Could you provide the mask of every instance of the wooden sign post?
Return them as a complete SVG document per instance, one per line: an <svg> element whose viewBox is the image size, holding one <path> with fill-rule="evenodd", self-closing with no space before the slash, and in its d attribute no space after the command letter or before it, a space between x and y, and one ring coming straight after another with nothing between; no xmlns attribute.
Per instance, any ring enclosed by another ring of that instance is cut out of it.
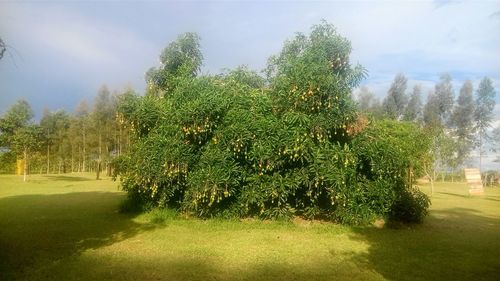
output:
<svg viewBox="0 0 500 281"><path fill-rule="evenodd" d="M480 172L479 169L475 168L471 168L469 169L464 169L465 175L466 180L469 186L469 194L472 195L480 195L484 193L483 185Z"/></svg>

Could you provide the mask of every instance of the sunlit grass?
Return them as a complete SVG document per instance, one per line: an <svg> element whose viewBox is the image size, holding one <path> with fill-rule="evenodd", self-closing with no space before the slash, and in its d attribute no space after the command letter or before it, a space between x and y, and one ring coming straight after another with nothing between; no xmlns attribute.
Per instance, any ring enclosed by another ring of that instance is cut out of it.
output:
<svg viewBox="0 0 500 281"><path fill-rule="evenodd" d="M424 224L400 229L354 228L327 223L302 221L290 222L202 220L179 218L172 211L158 210L139 215L123 214L117 211L125 195L118 190L116 183L109 180L94 181L92 174L32 176L27 184L20 177L0 176L0 280L497 280L500 273L500 188L487 188L484 196L468 197L466 184L437 183L430 214ZM431 190L426 186L422 186L423 191Z"/></svg>

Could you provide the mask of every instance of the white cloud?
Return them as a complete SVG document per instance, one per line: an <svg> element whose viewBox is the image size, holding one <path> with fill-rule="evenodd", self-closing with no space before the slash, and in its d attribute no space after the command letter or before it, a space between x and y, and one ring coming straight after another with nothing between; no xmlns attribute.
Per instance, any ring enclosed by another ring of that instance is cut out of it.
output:
<svg viewBox="0 0 500 281"><path fill-rule="evenodd" d="M89 28L78 23L72 23L68 25L61 26L60 23L53 23L46 23L36 28L37 32L34 34L39 38L33 38L41 43L42 47L47 47L59 52L75 61L78 63L86 63L90 64L103 63L114 63L118 61L118 59L115 54L110 52L96 41L104 37L98 32L89 29Z"/></svg>
<svg viewBox="0 0 500 281"><path fill-rule="evenodd" d="M351 40L353 48L352 60L365 66L369 72L369 78L364 82L373 92L381 97L385 95L396 73L403 72L410 80L409 90L416 83L422 84L424 96L432 89L441 72L450 72L456 83L455 89L457 93L464 79L469 78L475 81L485 76L500 80L500 32L500 18L491 15L499 10L497 2L462 1L437 5L430 1L369 1L337 2L321 1L317 2L267 2L249 3L245 2L161 3L95 3L91 5L70 3L0 3L0 33L16 46L25 58L18 71L34 67L34 72L50 71L55 85L60 76L75 71L75 79L96 89L99 83L107 83L116 88L130 81L138 90L143 83L143 75L148 68L157 64L157 57L162 47L179 33L187 31L198 31L202 38L202 48L205 58L204 71L218 72L222 68L245 64L258 68L263 67L268 56L279 52L285 38L291 38L296 31L308 32L312 24L317 24L323 18L336 26L341 34ZM494 82L498 89L500 83Z"/></svg>
<svg viewBox="0 0 500 281"><path fill-rule="evenodd" d="M500 20L492 20L489 16L499 4L494 2L476 2L466 1L443 6L437 10L432 2L401 2L397 5L393 2L370 3L359 9L352 9L336 20L345 32L351 39L354 47L353 57L369 68L373 72L434 72L455 71L477 73L500 73L500 53L497 48L500 44Z"/></svg>
<svg viewBox="0 0 500 281"><path fill-rule="evenodd" d="M37 4L31 5L9 5L9 17L0 22L5 30L11 41L20 46L20 53L26 57L26 65L20 65L28 68L34 65L40 66L43 60L61 71L76 71L75 75L80 75L82 80L93 80L88 82L92 84L110 83L120 85L130 82L137 84L142 84L143 74L146 69L154 64L160 48L138 34L124 27L93 18L87 17L66 7L52 6L44 6Z"/></svg>
<svg viewBox="0 0 500 281"><path fill-rule="evenodd" d="M78 15L66 9L49 6L45 7L38 4L33 5L12 5L8 6L11 17L2 22L8 36L15 42L20 42L20 45L28 44L29 49L38 49L38 53L54 52L65 58L76 59L79 63L83 62L92 63L103 60L113 60L115 55L102 47L103 37L95 23Z"/></svg>

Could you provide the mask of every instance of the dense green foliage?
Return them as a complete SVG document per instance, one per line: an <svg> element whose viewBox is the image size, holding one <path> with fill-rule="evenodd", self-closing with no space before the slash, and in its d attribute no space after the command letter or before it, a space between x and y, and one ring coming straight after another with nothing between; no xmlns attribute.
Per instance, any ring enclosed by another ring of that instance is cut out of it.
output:
<svg viewBox="0 0 500 281"><path fill-rule="evenodd" d="M26 180L27 170L29 159L29 155L39 147L39 141L41 133L39 126L30 122L33 116L32 110L27 102L23 100L20 100L10 108L0 119L0 159L4 161L10 161L12 162L2 164L0 168L5 169L13 168L12 164L15 158L24 160L23 166L24 180Z"/></svg>
<svg viewBox="0 0 500 281"><path fill-rule="evenodd" d="M30 121L33 117L33 112L30 105L24 100L19 100L6 111L0 118L0 147L9 148L16 146L14 140L19 130L29 125Z"/></svg>
<svg viewBox="0 0 500 281"><path fill-rule="evenodd" d="M131 128L133 141L129 153L117 160L123 186L133 200L150 206L173 207L201 217L222 216L226 217L257 216L264 218L288 218L299 215L311 218L320 217L351 224L362 224L381 216L396 212L395 205L419 196L406 197L412 185L412 175L422 172L418 162L424 158L428 146L419 128L408 123L399 123L395 121L372 122L357 113L351 93L365 75L362 66L352 66L348 60L351 49L349 41L338 35L333 27L325 23L313 27L310 35L298 34L286 43L281 53L271 58L267 70L267 84L255 73L242 68L216 76L195 76L202 57L195 49L199 46L198 37L191 34L183 35L163 51L161 68L150 70L147 76L150 84L149 91L144 97L124 95L119 107L120 117ZM175 56L175 69L165 58ZM428 205L422 204L422 212L414 215L421 216Z"/></svg>

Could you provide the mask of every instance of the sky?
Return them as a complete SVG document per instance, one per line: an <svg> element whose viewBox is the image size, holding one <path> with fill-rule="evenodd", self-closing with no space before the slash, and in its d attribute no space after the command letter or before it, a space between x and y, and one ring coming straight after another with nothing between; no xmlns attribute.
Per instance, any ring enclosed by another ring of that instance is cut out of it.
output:
<svg viewBox="0 0 500 281"><path fill-rule="evenodd" d="M204 58L203 73L217 74L224 69L245 65L257 71L263 70L270 55L279 53L285 40L293 37L296 32L306 33L323 19L336 26L339 33L350 40L353 48L350 62L363 64L369 75L362 83L379 97L384 98L395 75L400 72L408 77L410 90L415 83L421 84L425 93L432 90L441 73L452 75L456 97L463 82L470 78L476 88L483 77L488 76L493 80L497 95L496 124L500 124L500 1L232 1L0 1L0 36L9 48L0 63L0 115L17 100L23 97L30 103L39 119L43 109L72 111L83 98L90 103L101 85L105 84L112 90L120 91L127 87L131 87L142 93L145 88L144 74L150 67L159 66L159 53L182 32L196 32L200 35Z"/></svg>

